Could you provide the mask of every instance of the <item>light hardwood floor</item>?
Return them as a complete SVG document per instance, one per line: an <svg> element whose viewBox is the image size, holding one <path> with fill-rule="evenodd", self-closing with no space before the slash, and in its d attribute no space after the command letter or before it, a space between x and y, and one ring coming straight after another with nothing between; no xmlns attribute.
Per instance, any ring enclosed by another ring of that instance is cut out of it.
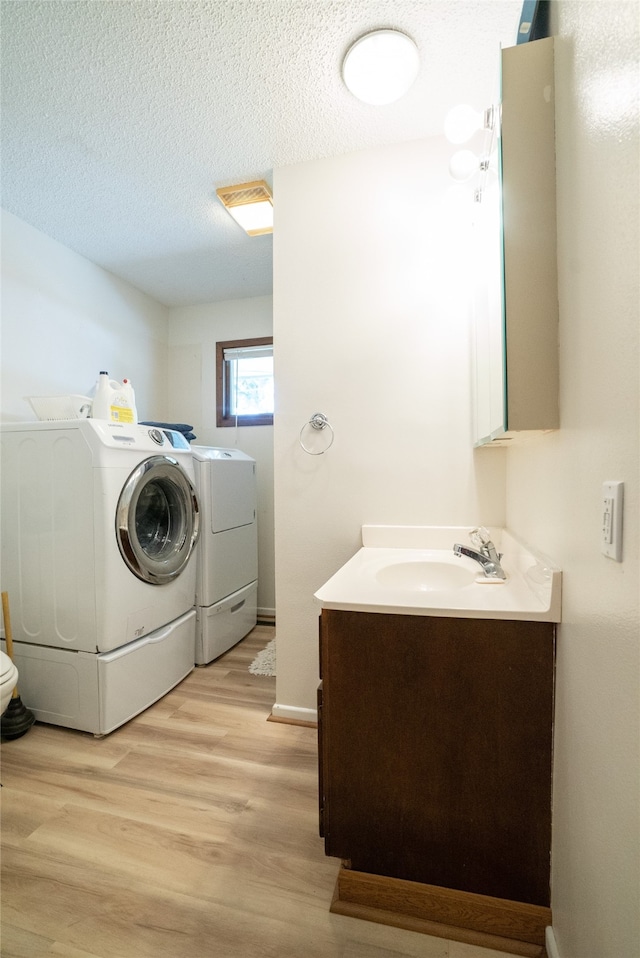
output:
<svg viewBox="0 0 640 958"><path fill-rule="evenodd" d="M275 696L275 679L250 675L248 665L274 635L274 629L259 625L242 643L208 667L196 670L159 702L105 739L37 723L22 738L2 744L2 958L245 958L509 958L501 953L329 913L339 862L325 857L317 826L316 730L267 722Z"/></svg>

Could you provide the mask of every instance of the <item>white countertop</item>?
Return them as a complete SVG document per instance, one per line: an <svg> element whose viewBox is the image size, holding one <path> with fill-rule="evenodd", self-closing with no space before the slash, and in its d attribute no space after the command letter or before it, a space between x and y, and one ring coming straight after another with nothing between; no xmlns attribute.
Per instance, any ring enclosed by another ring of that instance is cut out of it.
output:
<svg viewBox="0 0 640 958"><path fill-rule="evenodd" d="M491 529L492 539L502 556L501 564L508 577L504 581L486 579L478 562L464 557L453 561L470 570L469 583L459 588L404 587L387 585L378 578L381 571L398 564L431 562L451 564L454 543L469 545L470 527L387 526L362 526L363 547L315 593L314 598L325 609L434 616L559 622L561 618L561 591L562 573L547 559L521 543L505 530Z"/></svg>

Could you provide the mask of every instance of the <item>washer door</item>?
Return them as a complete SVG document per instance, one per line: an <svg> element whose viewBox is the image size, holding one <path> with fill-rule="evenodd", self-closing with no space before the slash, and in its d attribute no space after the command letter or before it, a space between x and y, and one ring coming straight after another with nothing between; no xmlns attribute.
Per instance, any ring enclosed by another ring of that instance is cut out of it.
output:
<svg viewBox="0 0 640 958"><path fill-rule="evenodd" d="M120 551L128 567L138 578L155 585L161 585L174 579L183 571L193 551L199 532L199 507L195 489L189 478L176 460L167 456L155 456L141 463L128 478L119 497L116 515L116 535Z"/></svg>

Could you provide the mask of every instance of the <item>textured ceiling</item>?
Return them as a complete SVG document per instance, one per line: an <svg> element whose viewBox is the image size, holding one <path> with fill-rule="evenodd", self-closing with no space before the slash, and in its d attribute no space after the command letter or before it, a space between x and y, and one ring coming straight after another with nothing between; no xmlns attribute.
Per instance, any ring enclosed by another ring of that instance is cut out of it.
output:
<svg viewBox="0 0 640 958"><path fill-rule="evenodd" d="M2 207L168 305L183 305L271 293L272 236L247 238L215 199L215 187L261 178L271 181L274 167L442 133L444 115L451 105L468 101L480 108L490 102L494 90L500 45L514 45L522 0L218 0L2 0ZM354 100L341 81L340 63L348 46L362 34L376 27L395 27L411 35L419 47L422 66L417 82L403 100L380 108Z"/></svg>

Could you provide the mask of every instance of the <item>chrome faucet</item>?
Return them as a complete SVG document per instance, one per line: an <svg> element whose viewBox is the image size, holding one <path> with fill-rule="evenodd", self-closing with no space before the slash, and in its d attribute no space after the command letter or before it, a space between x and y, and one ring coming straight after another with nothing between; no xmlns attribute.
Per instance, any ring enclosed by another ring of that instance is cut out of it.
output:
<svg viewBox="0 0 640 958"><path fill-rule="evenodd" d="M502 557L497 551L486 529L481 527L473 530L470 534L471 543L478 548L474 549L456 543L453 547L454 555L459 556L464 555L474 560L480 564L487 578L503 580L507 577L500 563Z"/></svg>

